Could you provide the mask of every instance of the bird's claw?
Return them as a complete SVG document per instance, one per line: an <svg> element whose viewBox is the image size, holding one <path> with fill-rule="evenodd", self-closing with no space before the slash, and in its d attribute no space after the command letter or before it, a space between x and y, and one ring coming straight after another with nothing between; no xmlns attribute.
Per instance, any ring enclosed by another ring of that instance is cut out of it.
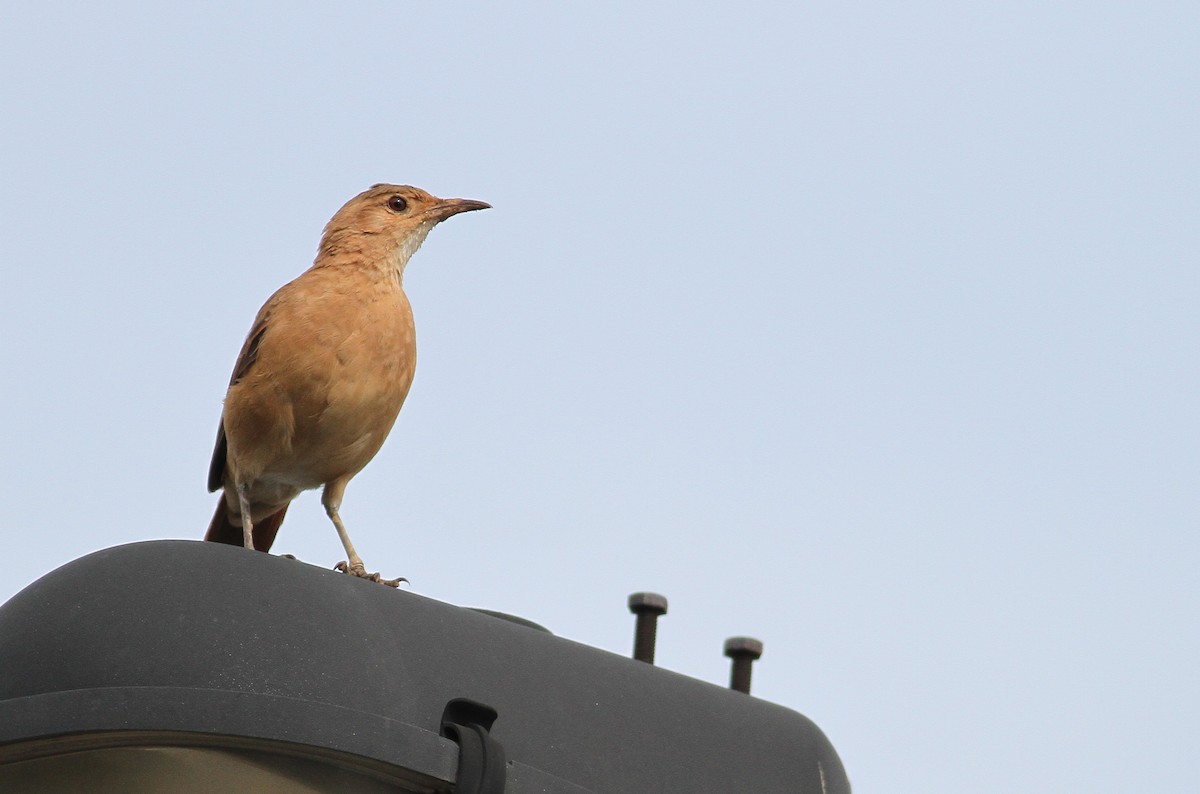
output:
<svg viewBox="0 0 1200 794"><path fill-rule="evenodd" d="M384 579L379 572L371 573L366 572L365 567L360 563L354 565L350 565L345 561L341 561L334 566L334 570L353 576L365 579L395 588L399 587L400 582L407 582L408 580L402 576L395 579Z"/></svg>

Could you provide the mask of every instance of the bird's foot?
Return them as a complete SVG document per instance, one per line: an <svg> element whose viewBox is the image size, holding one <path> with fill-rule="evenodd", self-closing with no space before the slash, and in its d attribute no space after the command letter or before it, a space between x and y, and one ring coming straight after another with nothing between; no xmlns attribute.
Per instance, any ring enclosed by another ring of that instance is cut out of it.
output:
<svg viewBox="0 0 1200 794"><path fill-rule="evenodd" d="M395 579L384 579L379 572L371 573L366 572L364 565L361 562L351 565L345 561L341 561L334 566L334 569L343 573L365 579L395 588L399 587L400 582L407 582L408 580L402 576Z"/></svg>

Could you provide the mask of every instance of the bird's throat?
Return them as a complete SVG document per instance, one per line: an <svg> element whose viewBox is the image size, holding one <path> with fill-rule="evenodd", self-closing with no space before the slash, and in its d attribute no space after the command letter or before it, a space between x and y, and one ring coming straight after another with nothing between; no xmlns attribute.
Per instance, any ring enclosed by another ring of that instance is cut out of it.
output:
<svg viewBox="0 0 1200 794"><path fill-rule="evenodd" d="M409 231L399 242L387 258L387 266L398 281L402 281L403 272L409 260L422 244L435 223L424 223Z"/></svg>

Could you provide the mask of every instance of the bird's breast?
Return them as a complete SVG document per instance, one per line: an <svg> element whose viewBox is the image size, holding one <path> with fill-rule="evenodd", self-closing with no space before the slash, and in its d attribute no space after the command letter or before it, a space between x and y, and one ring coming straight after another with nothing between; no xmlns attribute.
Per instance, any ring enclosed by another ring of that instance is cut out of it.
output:
<svg viewBox="0 0 1200 794"><path fill-rule="evenodd" d="M315 389L311 380L295 391L293 396L297 404L296 440L302 443L307 435L328 447L340 445L348 459L366 456L363 465L376 452L388 433L407 395L415 373L416 353L415 328L407 299L399 288L356 297L361 301L345 317L353 321L334 322L335 329L319 342L328 352L321 357L322 371L310 373L310 379L322 381Z"/></svg>
<svg viewBox="0 0 1200 794"><path fill-rule="evenodd" d="M389 433L412 384L416 359L415 328L408 300L397 283L379 280L365 283L305 283L300 279L294 292L271 307L270 323L260 342L255 363L242 380L231 386L226 402L226 429L232 445L261 459L252 467L263 475L304 489L358 471L376 454Z"/></svg>

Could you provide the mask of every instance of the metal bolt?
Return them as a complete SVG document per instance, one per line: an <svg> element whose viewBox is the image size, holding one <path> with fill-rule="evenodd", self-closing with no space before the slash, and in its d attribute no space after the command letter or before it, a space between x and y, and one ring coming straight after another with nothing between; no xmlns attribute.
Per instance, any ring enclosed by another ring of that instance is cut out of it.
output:
<svg viewBox="0 0 1200 794"><path fill-rule="evenodd" d="M633 654L635 660L654 664L657 622L659 616L666 614L668 607L667 597L651 592L638 592L630 595L628 599L628 607L637 617L635 631L635 640Z"/></svg>
<svg viewBox="0 0 1200 794"><path fill-rule="evenodd" d="M724 646L724 655L732 659L730 688L746 694L750 694L751 670L754 661L760 658L763 652L763 642L751 637L731 637L726 640Z"/></svg>

